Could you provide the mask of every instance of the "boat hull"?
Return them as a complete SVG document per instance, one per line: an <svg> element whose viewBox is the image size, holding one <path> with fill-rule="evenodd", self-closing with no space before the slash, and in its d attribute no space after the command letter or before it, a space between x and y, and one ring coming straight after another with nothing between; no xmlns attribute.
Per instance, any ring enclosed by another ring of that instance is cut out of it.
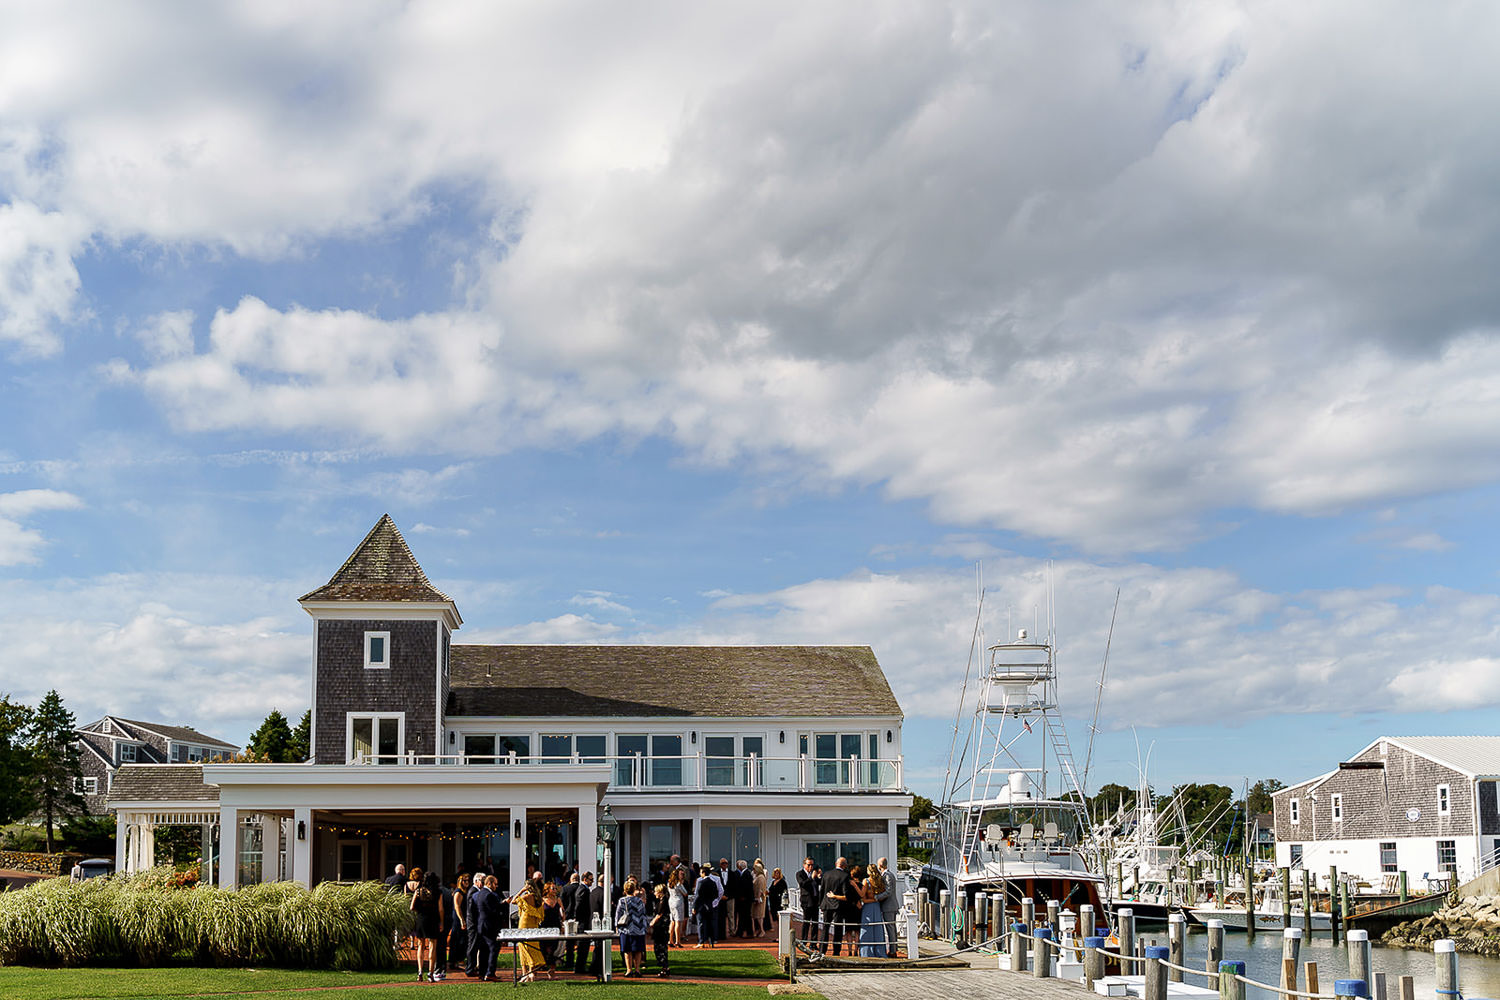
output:
<svg viewBox="0 0 1500 1000"><path fill-rule="evenodd" d="M1208 907L1192 907L1185 911L1191 922L1202 925L1212 918L1222 921L1225 930L1246 931L1247 924L1245 911L1241 909L1227 909ZM1275 931L1283 929L1284 922L1282 913L1265 913L1257 911L1255 915L1255 926L1258 931ZM1314 911L1312 915L1312 930L1317 931L1329 931L1331 927L1330 916L1325 912ZM1292 912L1290 926L1297 928L1306 928L1303 912Z"/></svg>

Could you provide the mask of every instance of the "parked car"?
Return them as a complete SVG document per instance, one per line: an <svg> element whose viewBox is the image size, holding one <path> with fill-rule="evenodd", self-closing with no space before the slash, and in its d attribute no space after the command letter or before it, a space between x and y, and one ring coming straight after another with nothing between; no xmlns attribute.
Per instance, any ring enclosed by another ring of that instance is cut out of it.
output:
<svg viewBox="0 0 1500 1000"><path fill-rule="evenodd" d="M83 880L114 873L115 865L113 859L101 858L82 860L78 865L82 869L81 876Z"/></svg>

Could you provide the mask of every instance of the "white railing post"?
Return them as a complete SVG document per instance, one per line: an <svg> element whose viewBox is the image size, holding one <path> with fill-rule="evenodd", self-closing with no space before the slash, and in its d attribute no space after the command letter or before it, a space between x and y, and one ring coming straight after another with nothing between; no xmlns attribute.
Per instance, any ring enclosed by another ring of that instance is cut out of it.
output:
<svg viewBox="0 0 1500 1000"><path fill-rule="evenodd" d="M798 760L798 783L800 791L806 791L808 786L807 777L807 755L801 754Z"/></svg>
<svg viewBox="0 0 1500 1000"><path fill-rule="evenodd" d="M696 761L696 786L697 790L702 790L706 785L706 758L704 750L700 749L697 754Z"/></svg>
<svg viewBox="0 0 1500 1000"><path fill-rule="evenodd" d="M756 771L757 755L752 753L748 758L747 788L753 791L756 787Z"/></svg>

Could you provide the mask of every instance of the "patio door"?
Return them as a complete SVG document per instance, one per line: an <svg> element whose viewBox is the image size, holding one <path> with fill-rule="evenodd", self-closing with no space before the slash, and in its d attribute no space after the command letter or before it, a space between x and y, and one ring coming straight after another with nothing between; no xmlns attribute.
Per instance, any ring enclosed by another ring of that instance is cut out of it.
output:
<svg viewBox="0 0 1500 1000"><path fill-rule="evenodd" d="M852 778L850 759L861 756L861 733L819 733L814 735L813 747L815 760L814 771L814 782L817 787L848 787Z"/></svg>
<svg viewBox="0 0 1500 1000"><path fill-rule="evenodd" d="M704 735L706 784L711 787L750 787L764 784L764 735ZM756 758L752 769L751 757Z"/></svg>

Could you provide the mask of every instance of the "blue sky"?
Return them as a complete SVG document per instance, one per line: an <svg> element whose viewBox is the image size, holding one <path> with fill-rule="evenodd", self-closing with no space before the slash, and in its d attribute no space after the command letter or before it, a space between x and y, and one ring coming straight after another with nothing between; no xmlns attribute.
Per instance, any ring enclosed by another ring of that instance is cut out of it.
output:
<svg viewBox="0 0 1500 1000"><path fill-rule="evenodd" d="M31 701L55 686L82 719L106 712L189 724L238 740L272 707L296 713L306 705L310 627L294 598L327 578L381 512L392 513L431 576L459 601L468 641L851 642L874 646L907 712L911 784L935 793L974 617L976 564L983 564L991 641L1030 616L1054 581L1067 712L1081 748L1116 590L1121 593L1093 780L1133 783L1138 738L1159 784L1314 774L1381 734L1492 732L1500 688L1493 511L1500 479L1496 160L1496 14L1482 10L1413 13L1402 5L879 5L516 5L252 5L12 8L0 50L0 629L0 690Z"/></svg>

